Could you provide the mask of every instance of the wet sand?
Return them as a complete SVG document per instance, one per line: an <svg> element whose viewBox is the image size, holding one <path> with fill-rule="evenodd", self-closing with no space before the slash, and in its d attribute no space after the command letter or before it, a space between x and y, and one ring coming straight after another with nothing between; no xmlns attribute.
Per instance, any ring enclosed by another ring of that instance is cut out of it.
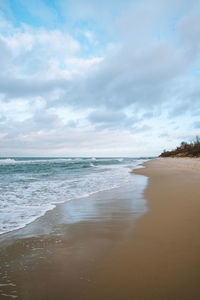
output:
<svg viewBox="0 0 200 300"><path fill-rule="evenodd" d="M119 247L129 236L138 218L146 212L146 201L143 200L143 193L147 183L147 178L143 176L130 175L131 181L122 187L102 192L97 193L89 197L73 200L63 204L58 205L56 208L23 229L0 236L0 271L1 275L0 286L0 299L7 299L11 298L24 299L58 300L67 299L87 299L87 292L93 283L91 276L94 270L114 249Z"/></svg>
<svg viewBox="0 0 200 300"><path fill-rule="evenodd" d="M199 236L200 228L200 160L188 159L161 159L145 163L145 168L133 172L147 177L133 174L133 183L121 188L99 193L88 198L61 205L24 229L0 238L1 245L0 249L1 259L0 269L1 275L1 284L8 284L0 287L2 291L0 299L8 299L4 294L15 296L19 299L28 299L88 300L92 299L127 300L195 300L200 299L200 240ZM147 199L148 212L144 206L137 206L136 200L144 204L143 199ZM143 191L148 176L148 185L143 196Z"/></svg>

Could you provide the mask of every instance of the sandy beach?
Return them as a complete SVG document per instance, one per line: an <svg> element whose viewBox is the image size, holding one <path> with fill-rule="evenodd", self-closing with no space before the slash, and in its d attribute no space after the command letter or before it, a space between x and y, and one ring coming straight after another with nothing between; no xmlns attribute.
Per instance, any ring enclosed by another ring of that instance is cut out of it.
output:
<svg viewBox="0 0 200 300"><path fill-rule="evenodd" d="M200 84L200 0L185 1L181 0L119 0L115 1L79 0L0 0L0 300L200 300Z"/></svg>
<svg viewBox="0 0 200 300"><path fill-rule="evenodd" d="M99 193L90 197L84 202L80 200L58 206L54 211L48 212L45 216L23 229L11 234L1 236L1 283L0 287L1 293L0 299L16 298L25 300L30 299L87 300L91 299L148 300L183 300L200 299L200 289L199 285L200 271L200 241L199 237L200 223L200 188L199 184L200 168L200 159L156 159L144 164L145 168L135 170L133 176L136 185L128 185L121 188ZM79 220L70 223L66 222L75 210L80 211ZM143 201L143 208L136 213L133 201L133 194L138 201Z"/></svg>
<svg viewBox="0 0 200 300"><path fill-rule="evenodd" d="M114 254L101 265L99 265L95 274L96 282L95 290L97 295L95 299L127 299L156 300L154 299L179 300L200 299L200 289L199 285L200 271L200 241L199 237L200 223L199 215L200 211L200 188L199 184L200 168L200 159L184 159L166 158L145 163L145 169L134 171L134 173L141 174L149 177L149 184L145 192L145 197L148 201L149 212L138 221L136 228L132 231L132 235L122 248L116 250Z"/></svg>

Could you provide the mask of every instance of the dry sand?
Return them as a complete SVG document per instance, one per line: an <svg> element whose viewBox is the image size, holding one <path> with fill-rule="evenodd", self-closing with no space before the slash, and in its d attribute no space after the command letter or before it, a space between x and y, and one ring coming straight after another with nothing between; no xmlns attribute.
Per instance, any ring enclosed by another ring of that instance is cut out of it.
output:
<svg viewBox="0 0 200 300"><path fill-rule="evenodd" d="M161 159L145 163L145 169L141 169L134 172L135 173L149 176L149 184L144 195L149 201L149 213L140 219L130 238L121 248L116 250L109 259L105 260L103 264L99 265L94 275L95 286L91 293L98 295L92 299L106 299L165 300L195 300L200 299L200 161L195 159Z"/></svg>
<svg viewBox="0 0 200 300"><path fill-rule="evenodd" d="M28 238L26 228L23 239L15 236L16 241L9 246L7 241L1 241L7 243L5 254L2 248L0 254L5 256L0 266L1 270L6 268L6 264L10 264L13 273L4 273L10 276L11 284L15 282L16 286L7 286L6 294L19 295L18 299L27 300L54 300L104 300L196 300L200 299L200 196L200 161L195 159L176 159L161 159L145 163L145 169L137 169L134 173L149 176L149 184L145 191L145 197L148 201L148 212L136 221L131 212L132 199L131 194L135 192L131 187L103 193L93 197L92 202L88 200L84 202L76 201L63 206L38 221L38 229L47 228L56 215L61 219L64 209L69 210L69 204L80 211L80 204L89 205L96 203L95 211L90 209L91 219L69 225L65 224L54 224L55 232ZM7 299L10 297L0 295L0 299ZM85 207L82 211L86 213Z"/></svg>

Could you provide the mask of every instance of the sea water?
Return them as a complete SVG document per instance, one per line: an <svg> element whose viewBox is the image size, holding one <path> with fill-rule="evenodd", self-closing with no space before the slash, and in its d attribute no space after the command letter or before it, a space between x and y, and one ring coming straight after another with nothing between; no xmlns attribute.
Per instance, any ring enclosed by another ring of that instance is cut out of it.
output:
<svg viewBox="0 0 200 300"><path fill-rule="evenodd" d="M151 158L74 158L0 158L0 234L12 231L23 227L43 215L49 210L53 209L57 203L65 202L76 198L85 197L97 192L114 188L129 182L131 179L130 171L135 168L140 164Z"/></svg>

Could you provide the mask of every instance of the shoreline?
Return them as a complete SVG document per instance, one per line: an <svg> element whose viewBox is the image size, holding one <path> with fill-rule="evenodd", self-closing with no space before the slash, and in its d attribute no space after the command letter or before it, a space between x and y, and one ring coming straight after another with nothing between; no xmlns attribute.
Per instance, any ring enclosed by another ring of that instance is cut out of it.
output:
<svg viewBox="0 0 200 300"><path fill-rule="evenodd" d="M44 214L41 215L37 217L33 220L29 222L21 227L5 232L0 233L0 242L2 238L5 237L5 239L11 235L11 236L19 233L19 237L22 233L23 236L23 231L26 231L27 226L29 231L31 231L31 229L29 230L29 227L32 227L32 224L34 224L38 222L39 221L40 223L40 219L46 218L46 215L50 213L54 214L54 210L55 211L59 209L59 206L64 206L68 203L72 201L78 201L82 199L92 198L94 196L99 194L99 198L100 197L102 196L100 195L109 192L113 191L112 190L116 191L120 189L123 189L125 186L130 185L130 181L129 183L124 183L118 186L113 186L102 190L98 190L94 192L89 193L89 194L73 198L65 201L54 203L51 204L55 206L45 211ZM133 172L133 170L137 170L143 168L143 163L141 163L134 167L135 168L128 173L132 174Z"/></svg>
<svg viewBox="0 0 200 300"><path fill-rule="evenodd" d="M96 194L101 193L102 193L116 189L123 188L124 184L123 185L111 187L107 189L103 190L99 190L91 193L87 195L74 198L61 202L51 204L55 206L54 207L47 210L41 215L37 217L33 220L29 222L21 227L17 228L16 229L5 232L0 233L0 240L5 234L5 236L14 233L14 234L24 229L28 226L30 226L34 223L36 222L41 218L46 217L44 216L50 212L52 212L60 205L65 205L67 202L79 200L80 199L89 198ZM132 173L132 172L133 171L129 172Z"/></svg>
<svg viewBox="0 0 200 300"><path fill-rule="evenodd" d="M122 180L120 178L112 181L108 180L104 182L100 180L100 184L96 183L94 186L95 179L93 185L90 189L90 182L87 182L89 188L87 188L87 184L85 184L86 188L81 187L81 190L76 187L72 187L72 192L70 186L63 186L64 193L52 192L56 196L51 198L51 189L47 189L46 194L42 192L42 187L39 191L38 198L38 206L37 203L37 199L31 200L30 198L30 205L26 198L30 197L30 192L28 193L28 197L25 193L20 196L17 187L16 188L15 192L17 196L15 197L14 192L12 202L17 197L24 197L26 201L25 200L24 206L20 207L20 201L16 209L17 213L15 219L15 210L11 207L7 208L7 202L6 204L7 195L2 194L2 199L5 199L5 211L2 207L2 217L4 212L6 215L1 221L0 228L1 226L0 236L14 232L23 228L34 222L38 219L44 216L47 212L55 209L57 205L70 201L89 197L94 194L106 191L117 188L121 186L126 183L127 176L130 177L128 170L125 177L123 172L121 176ZM140 162L136 160L133 164L136 169ZM41 202L42 197L46 197L47 201ZM21 161L17 161L14 163L20 163L19 165L21 166ZM80 179L80 183L84 181ZM36 185L33 189L33 191L35 187L37 193ZM26 190L27 186L23 189ZM27 190L31 189L31 184L29 189ZM29 162L31 161L29 157ZM12 182L12 180L9 181Z"/></svg>

